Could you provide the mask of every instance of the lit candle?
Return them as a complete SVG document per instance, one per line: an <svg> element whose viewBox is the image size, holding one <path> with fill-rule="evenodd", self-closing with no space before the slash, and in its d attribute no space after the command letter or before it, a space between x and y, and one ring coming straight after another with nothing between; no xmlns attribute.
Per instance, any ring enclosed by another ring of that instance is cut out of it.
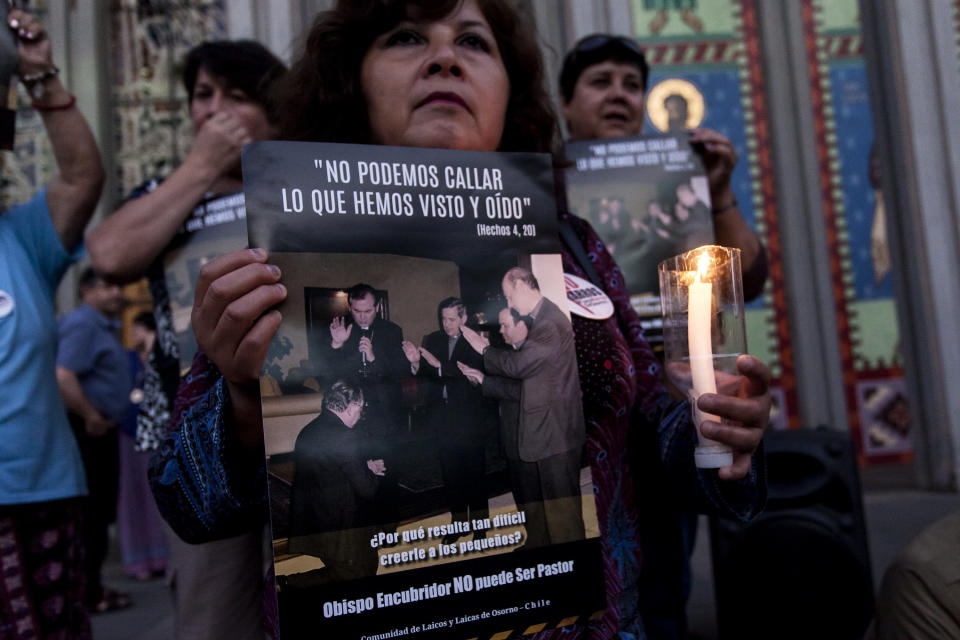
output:
<svg viewBox="0 0 960 640"><path fill-rule="evenodd" d="M698 266L694 282L690 284L688 292L689 297L688 318L688 342L693 390L695 398L704 393L716 393L716 383L713 366L711 323L713 310L712 293L712 283L706 280L710 257L705 251L698 259Z"/></svg>
<svg viewBox="0 0 960 640"><path fill-rule="evenodd" d="M692 400L694 417L699 446L695 456L697 466L703 468L715 468L732 464L732 453L728 447L702 436L700 432L700 425L705 419L720 422L720 417L700 411L697 405L697 399L704 393L717 393L713 359L711 325L712 327L713 305L712 283L707 279L711 256L705 251L699 256L695 280L688 287L688 344L692 383Z"/></svg>

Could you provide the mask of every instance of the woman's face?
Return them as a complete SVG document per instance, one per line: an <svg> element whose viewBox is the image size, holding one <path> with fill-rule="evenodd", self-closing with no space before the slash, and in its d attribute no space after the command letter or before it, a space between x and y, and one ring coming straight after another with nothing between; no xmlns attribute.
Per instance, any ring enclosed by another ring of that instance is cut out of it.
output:
<svg viewBox="0 0 960 640"><path fill-rule="evenodd" d="M367 104L372 142L387 145L493 151L498 148L502 135L510 89L508 77L490 26L473 0L464 0L452 13L436 22L418 22L406 20L376 39L364 57L361 69L361 86Z"/></svg>
<svg viewBox="0 0 960 640"><path fill-rule="evenodd" d="M237 118L254 140L264 140L272 137L273 129L268 119L265 109L243 91L226 83L223 79L211 75L202 67L198 71L194 86L193 97L190 103L190 113L195 132L199 132L205 122L219 112L225 112Z"/></svg>

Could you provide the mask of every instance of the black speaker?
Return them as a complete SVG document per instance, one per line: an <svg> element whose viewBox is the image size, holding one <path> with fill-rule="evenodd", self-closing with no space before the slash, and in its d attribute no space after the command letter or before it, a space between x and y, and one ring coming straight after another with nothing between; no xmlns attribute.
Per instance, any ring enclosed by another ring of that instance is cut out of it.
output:
<svg viewBox="0 0 960 640"><path fill-rule="evenodd" d="M721 639L820 638L860 640L874 613L874 593L856 456L849 433L821 428L816 430L771 431L764 437L768 480L768 501L766 511L745 525L730 519L713 517L710 522L718 630Z"/></svg>

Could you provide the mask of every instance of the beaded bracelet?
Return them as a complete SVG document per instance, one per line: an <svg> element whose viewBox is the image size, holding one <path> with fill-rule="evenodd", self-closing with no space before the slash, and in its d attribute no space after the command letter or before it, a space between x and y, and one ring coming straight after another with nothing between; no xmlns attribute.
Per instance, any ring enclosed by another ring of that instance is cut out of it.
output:
<svg viewBox="0 0 960 640"><path fill-rule="evenodd" d="M56 65L51 64L51 66L44 70L33 74L29 74L21 76L21 82L28 86L53 77L58 75L60 71Z"/></svg>
<svg viewBox="0 0 960 640"><path fill-rule="evenodd" d="M59 68L52 63L51 66L44 70L33 74L24 75L20 77L21 81L26 87L31 96L36 100L42 98L44 91L43 82L51 78L58 76L60 72Z"/></svg>

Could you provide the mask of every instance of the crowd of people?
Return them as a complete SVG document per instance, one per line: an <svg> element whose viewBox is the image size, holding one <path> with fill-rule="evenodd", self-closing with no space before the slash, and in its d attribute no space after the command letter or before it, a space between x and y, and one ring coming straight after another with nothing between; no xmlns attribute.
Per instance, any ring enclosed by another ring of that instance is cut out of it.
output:
<svg viewBox="0 0 960 640"><path fill-rule="evenodd" d="M199 351L183 379L161 267L163 252L195 205L207 196L241 190L240 151L251 140L276 139L469 150L549 152L562 167L561 129L549 96L535 31L507 0L343 0L316 18L290 70L263 46L249 41L204 43L189 52L183 74L195 136L187 158L170 175L153 177L86 235L86 248L93 270L81 279L82 307L61 319L59 352L52 292L70 264L79 258L83 233L101 195L103 169L93 136L53 65L49 39L40 21L11 9L8 20L19 46L19 75L46 127L59 172L32 200L0 214L0 384L9 391L0 404L0 564L0 638L90 638L89 613L127 605L125 595L101 585L99 571L119 480L142 498L145 471L166 530L161 542L134 534L124 545L131 573L145 577L166 569L174 586L177 638L258 638L277 634L275 586L263 543L269 519L258 375L281 319L275 307L288 296L282 274L262 248L238 248L201 268L191 320ZM366 504L380 504L381 521L396 496L389 475L397 443L394 385L370 385L371 379L414 377L428 385L428 424L458 424L437 443L451 519L487 512L481 427L468 418L484 397L495 402L514 500L538 517L526 533L531 546L583 538L580 463L590 467L603 558L605 614L569 629L542 630L534 638L682 637L683 591L658 597L651 583L682 584L683 529L655 527L666 504L749 520L765 505L764 460L759 449L770 410L769 371L759 359L744 355L736 363L744 381L736 396L706 394L697 401L699 409L719 418L695 425L688 400L671 395L632 308L618 266L588 223L567 212L559 173L557 205L564 271L591 281L611 299L615 313L605 321L567 316L540 292L536 277L523 267L507 270L502 279L501 347L467 326L464 302L449 297L438 304L438 329L417 345L403 339L399 327L376 316L376 290L360 283L349 293L350 317L330 324L325 359L339 370L324 390L324 412L297 437L291 513L292 549L323 556L327 572L344 578L370 573L369 556L311 537L316 532L355 526ZM560 108L572 140L639 134L648 69L640 47L629 39L598 34L579 41L563 62ZM764 249L736 206L729 179L738 157L730 141L712 130L696 129L690 135L707 168L716 242L741 248L747 291L758 292L766 277ZM116 342L117 284L145 278L149 281L154 313L138 320L138 349L131 357ZM733 465L716 471L693 466L696 430L734 449ZM135 423L128 418L131 400L139 406Z"/></svg>

